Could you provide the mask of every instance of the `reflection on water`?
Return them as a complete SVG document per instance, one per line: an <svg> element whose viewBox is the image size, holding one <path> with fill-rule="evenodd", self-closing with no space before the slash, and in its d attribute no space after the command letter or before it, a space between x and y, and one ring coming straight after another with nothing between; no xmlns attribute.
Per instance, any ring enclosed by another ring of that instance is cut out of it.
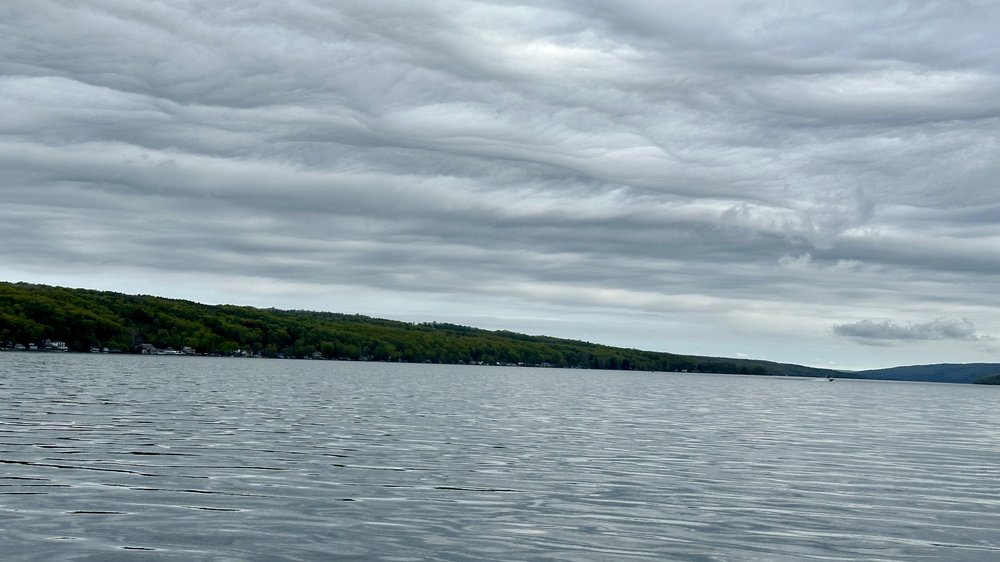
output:
<svg viewBox="0 0 1000 562"><path fill-rule="evenodd" d="M613 372L567 370L159 357L22 354L3 353L0 357L0 536L5 559L257 559L472 560L495 559L618 560L1000 560L1000 433L994 416L1000 393L995 387Z"/></svg>

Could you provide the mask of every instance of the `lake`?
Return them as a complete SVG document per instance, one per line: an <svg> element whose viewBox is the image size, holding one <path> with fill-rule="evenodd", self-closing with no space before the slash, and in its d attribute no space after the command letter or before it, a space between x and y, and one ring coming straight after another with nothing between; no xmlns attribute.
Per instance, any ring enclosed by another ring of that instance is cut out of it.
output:
<svg viewBox="0 0 1000 562"><path fill-rule="evenodd" d="M309 361L0 352L0 546L5 560L684 560L688 561L785 560L1000 560L1000 388L985 386L659 373Z"/></svg>

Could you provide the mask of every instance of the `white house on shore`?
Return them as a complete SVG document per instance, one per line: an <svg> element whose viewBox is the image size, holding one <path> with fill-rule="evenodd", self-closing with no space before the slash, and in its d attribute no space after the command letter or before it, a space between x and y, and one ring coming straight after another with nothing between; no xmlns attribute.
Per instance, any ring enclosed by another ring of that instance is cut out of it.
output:
<svg viewBox="0 0 1000 562"><path fill-rule="evenodd" d="M63 352L67 352L68 350L67 344L63 341L55 341L46 339L43 343L44 350L48 351Z"/></svg>

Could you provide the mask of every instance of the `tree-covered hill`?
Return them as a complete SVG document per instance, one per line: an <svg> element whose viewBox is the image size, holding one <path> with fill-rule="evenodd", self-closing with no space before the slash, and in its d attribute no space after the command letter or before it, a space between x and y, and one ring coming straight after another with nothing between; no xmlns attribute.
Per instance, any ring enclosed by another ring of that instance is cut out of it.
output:
<svg viewBox="0 0 1000 562"><path fill-rule="evenodd" d="M794 365L749 360L699 357L619 348L585 342L502 331L491 331L444 323L412 323L336 313L267 309L227 305L207 305L181 300L31 284L0 282L0 346L43 346L45 341L64 341L71 351L102 349L131 353L166 348L213 355L249 354L267 357L310 358L447 363L518 364L560 367L808 376L816 377L842 373Z"/></svg>
<svg viewBox="0 0 1000 562"><path fill-rule="evenodd" d="M971 364L941 364L904 366L882 369L862 371L858 374L864 378L884 380L898 380L928 382L971 383L975 382L982 377L995 374L1000 372L1000 364L994 363L973 363Z"/></svg>
<svg viewBox="0 0 1000 562"><path fill-rule="evenodd" d="M1000 385L1000 374L995 374L976 379L974 382L975 384L994 385Z"/></svg>

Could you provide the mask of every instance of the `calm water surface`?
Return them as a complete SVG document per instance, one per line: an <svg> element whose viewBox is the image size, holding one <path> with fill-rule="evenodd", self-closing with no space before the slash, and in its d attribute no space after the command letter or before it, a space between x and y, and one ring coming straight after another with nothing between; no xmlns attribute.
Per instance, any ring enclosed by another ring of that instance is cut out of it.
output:
<svg viewBox="0 0 1000 562"><path fill-rule="evenodd" d="M1000 560L1000 388L993 387L540 369L161 357L10 353L0 353L0 550L5 560L693 560Z"/></svg>

